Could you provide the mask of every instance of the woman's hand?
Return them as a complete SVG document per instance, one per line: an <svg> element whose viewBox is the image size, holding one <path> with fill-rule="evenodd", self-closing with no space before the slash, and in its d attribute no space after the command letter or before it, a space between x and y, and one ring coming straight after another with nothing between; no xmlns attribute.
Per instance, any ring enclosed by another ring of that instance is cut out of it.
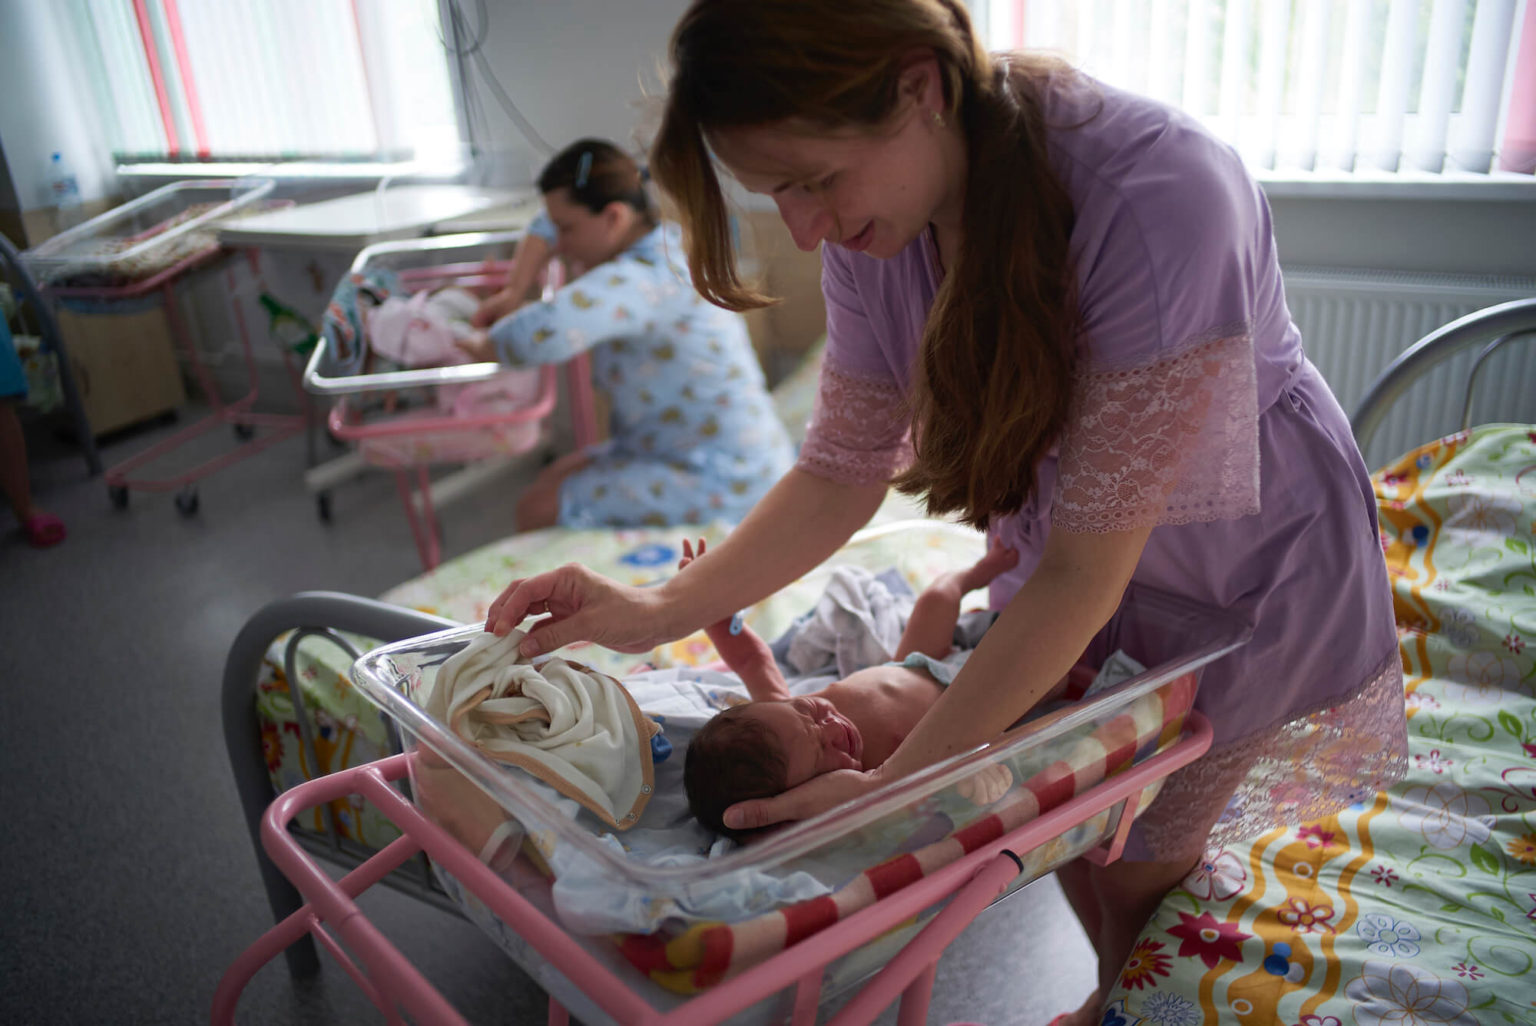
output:
<svg viewBox="0 0 1536 1026"><path fill-rule="evenodd" d="M487 329L502 318L513 312L525 303L523 298L509 289L504 289L483 300L479 305L470 320L471 325L478 329Z"/></svg>
<svg viewBox="0 0 1536 1026"><path fill-rule="evenodd" d="M527 617L548 613L550 617L534 624L518 648L525 658L548 652L577 641L588 641L616 651L638 654L682 636L688 629L677 630L659 588L638 588L624 585L576 564L568 564L552 571L512 582L490 605L484 629L501 636L517 626Z"/></svg>
<svg viewBox="0 0 1536 1026"><path fill-rule="evenodd" d="M494 345L486 331L481 330L473 333L468 337L455 340L455 345L469 356L476 362L498 362Z"/></svg>
<svg viewBox="0 0 1536 1026"><path fill-rule="evenodd" d="M733 804L724 813L725 824L733 829L756 829L787 821L807 819L827 810L877 790L884 783L878 767L871 770L837 770L823 774L771 798L750 800Z"/></svg>
<svg viewBox="0 0 1536 1026"><path fill-rule="evenodd" d="M984 767L972 775L959 781L956 786L959 794L978 806L987 806L1001 799L1012 786L1014 779L1013 773L1007 766L999 763L993 763Z"/></svg>

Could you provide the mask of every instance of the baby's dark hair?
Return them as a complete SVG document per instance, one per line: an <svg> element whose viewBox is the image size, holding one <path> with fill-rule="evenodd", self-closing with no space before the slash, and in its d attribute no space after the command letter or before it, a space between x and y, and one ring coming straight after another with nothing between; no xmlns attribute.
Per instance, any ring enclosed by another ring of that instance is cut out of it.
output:
<svg viewBox="0 0 1536 1026"><path fill-rule="evenodd" d="M723 821L724 811L734 803L751 799L771 797L784 791L787 774L785 759L771 731L760 720L741 714L749 706L743 705L722 711L703 726L689 744L685 758L684 781L691 813L707 828L741 843L760 831L728 828Z"/></svg>
<svg viewBox="0 0 1536 1026"><path fill-rule="evenodd" d="M656 212L645 183L648 177L637 161L613 144L602 139L589 138L579 140L555 155L542 170L537 183L540 192L546 194L562 188L569 188L572 200L596 215L614 201L626 203L651 223L656 224Z"/></svg>

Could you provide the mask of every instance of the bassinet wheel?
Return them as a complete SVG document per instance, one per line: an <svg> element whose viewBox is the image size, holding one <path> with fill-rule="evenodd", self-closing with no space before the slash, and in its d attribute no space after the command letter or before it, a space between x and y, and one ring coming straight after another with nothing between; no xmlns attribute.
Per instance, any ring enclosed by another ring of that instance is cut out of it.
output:
<svg viewBox="0 0 1536 1026"><path fill-rule="evenodd" d="M199 510L199 497L195 487L188 486L175 496L175 506L182 516L191 517Z"/></svg>
<svg viewBox="0 0 1536 1026"><path fill-rule="evenodd" d="M236 438L243 441L251 439L255 434L255 426L251 424L237 422L233 424L233 430Z"/></svg>
<svg viewBox="0 0 1536 1026"><path fill-rule="evenodd" d="M321 492L316 495L316 500L317 512L320 520L326 523L330 523L332 519L331 497L329 492Z"/></svg>
<svg viewBox="0 0 1536 1026"><path fill-rule="evenodd" d="M112 485L108 487L109 499L114 509L122 510L127 508L129 500L129 489L124 485Z"/></svg>

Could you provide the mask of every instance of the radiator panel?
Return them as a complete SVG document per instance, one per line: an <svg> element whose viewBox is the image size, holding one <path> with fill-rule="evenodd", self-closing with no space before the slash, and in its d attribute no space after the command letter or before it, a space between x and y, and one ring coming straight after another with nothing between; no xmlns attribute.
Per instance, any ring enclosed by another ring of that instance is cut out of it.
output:
<svg viewBox="0 0 1536 1026"><path fill-rule="evenodd" d="M1393 359L1419 339L1455 319L1494 304L1536 296L1536 278L1427 274L1305 267L1285 269L1286 299L1310 360L1319 368L1346 412L1352 414L1369 387ZM1468 372L1477 353L1469 350L1440 365L1402 396L1379 428L1364 453L1368 467L1377 467L1412 447L1459 429ZM1536 341L1508 344L1484 365L1471 409L1473 424L1500 422L1536 423Z"/></svg>

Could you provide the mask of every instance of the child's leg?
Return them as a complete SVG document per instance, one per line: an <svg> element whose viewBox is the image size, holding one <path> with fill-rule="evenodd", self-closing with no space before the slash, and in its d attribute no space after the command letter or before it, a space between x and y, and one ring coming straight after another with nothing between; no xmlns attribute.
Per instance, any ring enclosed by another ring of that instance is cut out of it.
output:
<svg viewBox="0 0 1536 1026"><path fill-rule="evenodd" d="M945 572L919 594L895 656L898 661L916 651L940 660L951 652L954 630L963 597L971 591L987 586L996 577L1016 565L1018 556L1016 551L994 542L982 559L966 570Z"/></svg>
<svg viewBox="0 0 1536 1026"><path fill-rule="evenodd" d="M540 471L518 499L515 509L515 525L518 532L535 530L556 525L559 520L561 487L566 478L591 464L593 458L584 450L580 449L562 456Z"/></svg>
<svg viewBox="0 0 1536 1026"><path fill-rule="evenodd" d="M32 503L25 438L13 401L7 398L0 398L0 487L18 522L23 523L35 513Z"/></svg>

